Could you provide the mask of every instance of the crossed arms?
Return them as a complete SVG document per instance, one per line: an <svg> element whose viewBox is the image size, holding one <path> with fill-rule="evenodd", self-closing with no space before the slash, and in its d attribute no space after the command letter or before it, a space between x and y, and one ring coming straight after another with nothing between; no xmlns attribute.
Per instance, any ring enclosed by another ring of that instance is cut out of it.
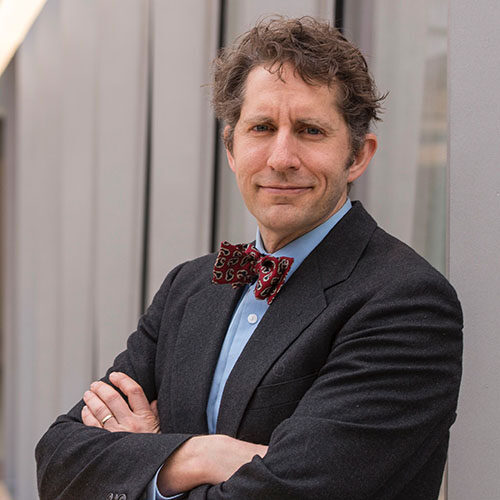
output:
<svg viewBox="0 0 500 500"><path fill-rule="evenodd" d="M223 435L205 435L193 437L181 445L166 461L158 476L158 486L161 493L166 496L190 490L202 484L217 484L226 481L244 464L250 462L255 455L264 456L267 451L267 446L250 443ZM127 397L128 404L112 386L100 381L94 382L85 394L83 399L86 405L82 409L82 422L87 426L105 429L110 432L159 433L160 429L156 401L149 403L140 385L124 373L112 372L109 376L109 381ZM102 425L103 418L113 415Z"/></svg>

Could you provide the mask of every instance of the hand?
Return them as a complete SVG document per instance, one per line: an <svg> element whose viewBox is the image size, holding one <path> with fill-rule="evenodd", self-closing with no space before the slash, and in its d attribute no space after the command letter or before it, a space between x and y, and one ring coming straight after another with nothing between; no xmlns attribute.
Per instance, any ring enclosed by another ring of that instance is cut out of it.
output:
<svg viewBox="0 0 500 500"><path fill-rule="evenodd" d="M195 436L184 443L167 459L158 476L158 486L161 494L169 496L184 491L188 491L202 484L217 484L228 479L243 465L251 461L254 456L259 454L263 459L269 447L235 439L225 435L208 435L206 436Z"/></svg>
<svg viewBox="0 0 500 500"><path fill-rule="evenodd" d="M112 372L108 379L128 397L128 404L120 394L110 385L100 381L91 384L90 391L86 391L83 398L86 405L82 410L81 415L83 423L88 426L103 428L111 432L159 433L160 429L156 401L149 403L140 385L124 373L118 372Z"/></svg>

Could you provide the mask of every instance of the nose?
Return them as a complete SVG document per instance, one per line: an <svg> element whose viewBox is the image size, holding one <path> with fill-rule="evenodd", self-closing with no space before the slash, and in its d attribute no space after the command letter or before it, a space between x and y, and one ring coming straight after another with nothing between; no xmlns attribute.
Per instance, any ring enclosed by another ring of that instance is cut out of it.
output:
<svg viewBox="0 0 500 500"><path fill-rule="evenodd" d="M295 169L299 168L299 162L296 139L291 131L282 129L275 134L274 139L271 144L271 150L267 161L267 165L274 170L283 171L290 169Z"/></svg>

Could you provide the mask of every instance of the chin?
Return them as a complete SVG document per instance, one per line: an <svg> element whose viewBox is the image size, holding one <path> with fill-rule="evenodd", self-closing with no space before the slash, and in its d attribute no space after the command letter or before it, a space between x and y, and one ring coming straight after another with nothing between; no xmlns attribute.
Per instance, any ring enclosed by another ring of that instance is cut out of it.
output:
<svg viewBox="0 0 500 500"><path fill-rule="evenodd" d="M270 229L274 231L281 231L293 228L297 223L299 218L300 212L296 210L271 210L264 214L260 217L256 217L261 223Z"/></svg>

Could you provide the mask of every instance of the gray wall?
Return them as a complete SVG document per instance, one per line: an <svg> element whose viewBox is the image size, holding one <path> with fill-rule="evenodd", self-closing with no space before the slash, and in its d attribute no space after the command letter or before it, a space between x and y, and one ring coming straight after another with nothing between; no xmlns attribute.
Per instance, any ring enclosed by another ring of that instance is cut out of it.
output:
<svg viewBox="0 0 500 500"><path fill-rule="evenodd" d="M450 276L459 293L465 314L465 330L464 372L457 421L453 428L449 459L449 500L498 500L500 496L500 392L499 388L500 366L499 304L500 300L500 162L500 106L499 91L500 3L496 0L473 2L466 0L450 1L449 80L450 143L449 148L450 176Z"/></svg>

